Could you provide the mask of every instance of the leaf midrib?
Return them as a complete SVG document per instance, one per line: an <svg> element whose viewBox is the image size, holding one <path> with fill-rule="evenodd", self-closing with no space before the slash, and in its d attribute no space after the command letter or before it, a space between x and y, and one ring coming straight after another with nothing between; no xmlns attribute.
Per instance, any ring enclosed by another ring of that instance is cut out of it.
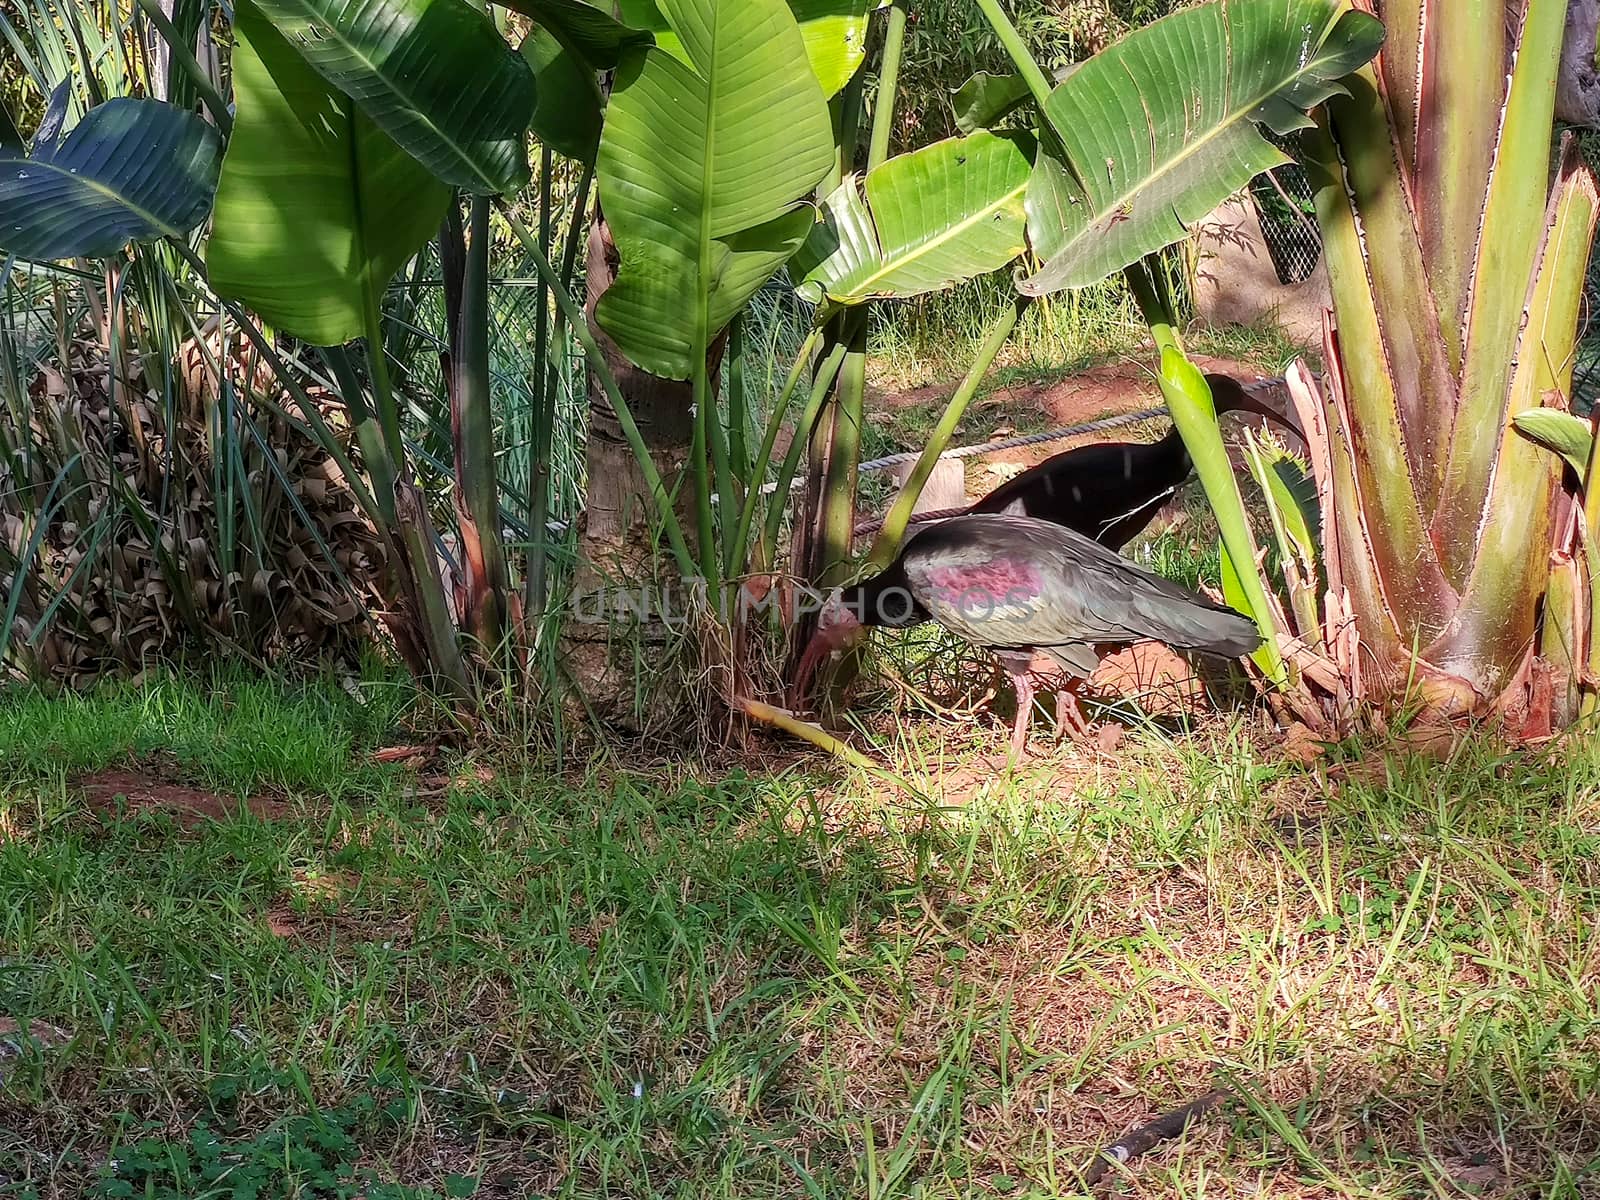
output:
<svg viewBox="0 0 1600 1200"><path fill-rule="evenodd" d="M1085 236L1094 231L1102 218L1123 208L1153 188L1162 180L1242 121L1248 120L1248 114L1267 100L1283 91L1291 82L1307 76L1312 65L1319 61L1333 24L1332 20L1323 29L1316 45L1316 50L1304 67L1230 112L1197 140L1186 144L1181 151L1094 212L1051 261L1058 261L1070 252ZM1045 113L1052 129L1065 147L1070 144L1058 125L1048 102ZM1087 189L1083 189L1079 163L1068 161L1071 171L1088 201ZM1117 65L1126 70L1125 64L1119 59ZM1231 74L1232 57L1227 62Z"/></svg>
<svg viewBox="0 0 1600 1200"><path fill-rule="evenodd" d="M460 161L479 182L498 193L498 182L489 178L478 167L474 160L457 141L449 136L419 107L414 103L410 92L400 87L394 79L345 35L338 25L303 0L263 0L263 2L294 10L327 31L332 38L358 60L395 96L401 99L410 115L423 126ZM293 47L298 54L303 52L297 47Z"/></svg>
<svg viewBox="0 0 1600 1200"><path fill-rule="evenodd" d="M875 283L913 264L954 239L967 230L987 219L990 215L1025 193L1028 181L1025 176L1022 182L990 204L891 262L885 260L879 269L868 274L852 291L849 300L867 299ZM872 211L869 197L865 205L871 220L880 258L885 256L876 216Z"/></svg>
<svg viewBox="0 0 1600 1200"><path fill-rule="evenodd" d="M166 236L179 237L183 231L170 225L146 209L130 200L125 194L98 181L91 177L75 171L64 169L54 162L43 162L31 159L15 159L19 163L26 163L29 168L50 171L102 195L144 219Z"/></svg>

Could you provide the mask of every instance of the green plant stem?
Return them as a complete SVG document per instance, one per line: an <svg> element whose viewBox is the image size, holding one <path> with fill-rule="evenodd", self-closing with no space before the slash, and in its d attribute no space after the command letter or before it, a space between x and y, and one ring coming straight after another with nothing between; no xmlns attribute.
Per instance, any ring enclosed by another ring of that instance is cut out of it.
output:
<svg viewBox="0 0 1600 1200"><path fill-rule="evenodd" d="M862 97L864 88L865 72L864 64L853 75L842 91L830 101L830 110L835 130L836 142L833 162L827 174L816 189L817 201L822 201L838 187L846 174L853 170L855 152L863 109Z"/></svg>
<svg viewBox="0 0 1600 1200"><path fill-rule="evenodd" d="M398 408L389 377L381 319L381 297L378 289L368 286L365 290L364 317L366 342L376 410L391 460L395 464L397 477L404 473L405 453Z"/></svg>
<svg viewBox="0 0 1600 1200"><path fill-rule="evenodd" d="M1028 87L1043 117L1045 102L1052 90L1050 81L1032 56L1020 34L1002 8L998 0L977 0L979 9L986 18L1008 56Z"/></svg>
<svg viewBox="0 0 1600 1200"><path fill-rule="evenodd" d="M577 252L587 225L587 201L593 183L595 171L593 163L586 163L577 190L560 267L561 288L569 291L575 268ZM564 313L558 310L557 317L558 322L563 318Z"/></svg>
<svg viewBox="0 0 1600 1200"><path fill-rule="evenodd" d="M1131 292L1150 330L1159 353L1171 347L1181 352L1183 348L1177 329L1177 318L1169 292L1157 282L1157 256L1153 255L1126 268L1124 273Z"/></svg>
<svg viewBox="0 0 1600 1200"><path fill-rule="evenodd" d="M727 363L728 371L728 428L730 468L738 482L748 486L750 478L750 465L747 442L748 406L745 392L746 370L745 358L747 350L745 316L741 313L734 318L729 327ZM724 497L723 503L727 503L729 498Z"/></svg>
<svg viewBox="0 0 1600 1200"><path fill-rule="evenodd" d="M346 407L350 413L354 433L373 481L373 493L378 499L384 519L392 524L395 520L394 499L395 468L389 457L382 433L375 420L348 352L344 346L322 347L322 353L338 385Z"/></svg>
<svg viewBox="0 0 1600 1200"><path fill-rule="evenodd" d="M549 288L541 277L536 290L533 403L529 450L528 545L524 571L524 614L532 626L543 611L546 588L546 528L550 488L549 460L553 431L555 387L548 368L549 342ZM552 155L547 145L541 148L539 198L539 245L548 257L551 238L551 183Z"/></svg>
<svg viewBox="0 0 1600 1200"><path fill-rule="evenodd" d="M452 339L453 402L456 407L452 422L454 446L456 498L469 595L468 623L484 654L493 655L501 648L509 606L509 579L500 522L488 342L490 207L487 197L474 197L470 202L469 232L458 326Z"/></svg>
<svg viewBox="0 0 1600 1200"><path fill-rule="evenodd" d="M952 397L907 480L900 490L868 555L868 565L880 569L892 562L897 553L917 501L940 458L992 365L1029 303L1029 297L1019 296L992 324L967 374Z"/></svg>
<svg viewBox="0 0 1600 1200"><path fill-rule="evenodd" d="M1594 430L1589 461L1584 477L1583 514L1584 561L1586 568L1590 613L1587 653L1587 678L1582 689L1580 714L1587 721L1600 714L1600 417L1591 421Z"/></svg>
<svg viewBox="0 0 1600 1200"><path fill-rule="evenodd" d="M808 402L795 429L792 441L779 470L764 527L764 542L768 547L775 546L784 511L784 502L803 454L810 442L812 430L816 424L830 390L841 369L848 347L842 341L833 343L818 367Z"/></svg>
<svg viewBox="0 0 1600 1200"><path fill-rule="evenodd" d="M694 496L697 534L700 556L700 572L713 603L713 609L720 614L724 607L711 496L711 445L710 426L714 416L709 398L709 371L705 361L708 333L703 320L695 340L695 361L692 384L693 426L690 458ZM719 485L726 473L725 455L716 467ZM706 255L702 262L703 278L709 275L710 265ZM709 248L709 239L703 239L704 245Z"/></svg>
<svg viewBox="0 0 1600 1200"><path fill-rule="evenodd" d="M868 307L863 305L847 311L836 325L840 342L848 348L841 368L826 438L826 471L820 498L820 538L810 565L816 568L816 581L828 586L838 582L849 571L853 548L861 432L863 427L867 357ZM888 157L901 62L904 53L906 16L904 0L894 0L889 10L885 42L880 63L880 84L872 119L867 166L868 173ZM841 164L849 148L841 148Z"/></svg>
<svg viewBox="0 0 1600 1200"><path fill-rule="evenodd" d="M715 506L716 534L723 557L719 558L722 568L721 579L727 580L736 574L732 558L732 544L739 514L739 497L736 491L736 477L733 473L730 458L729 434L720 420L708 420L708 437L717 490L717 502Z"/></svg>
<svg viewBox="0 0 1600 1200"><path fill-rule="evenodd" d="M561 283L554 267L540 251L534 236L514 213L502 205L502 212L514 234L533 260L537 272L551 288L554 299L584 351L588 368L600 383L616 413L656 507L657 515L679 567L686 577L693 577L697 565L688 547L670 497L614 376L609 369L580 307Z"/></svg>
<svg viewBox="0 0 1600 1200"><path fill-rule="evenodd" d="M1255 546L1228 454L1217 423L1213 398L1203 374L1174 346L1163 348L1160 383L1174 423L1187 448L1219 526L1224 547L1263 639L1259 662L1270 679L1280 687L1288 682L1278 638L1278 631L1256 559Z"/></svg>
<svg viewBox="0 0 1600 1200"><path fill-rule="evenodd" d="M897 95L898 81L904 50L907 19L906 0L893 0L888 12L884 46L881 58L877 107L874 113L867 162L868 173L888 159L893 123L893 112Z"/></svg>
<svg viewBox="0 0 1600 1200"><path fill-rule="evenodd" d="M226 102L211 81L209 76L161 8L157 0L137 0L145 16L162 36L172 56L190 79L215 124L225 139L231 135L233 121Z"/></svg>
<svg viewBox="0 0 1600 1200"><path fill-rule="evenodd" d="M847 352L838 377L823 498L821 530L821 569L818 581L828 586L838 583L849 570L853 545L861 432L863 424L867 354L867 307L863 306L846 313L843 336Z"/></svg>
<svg viewBox="0 0 1600 1200"><path fill-rule="evenodd" d="M792 396L821 337L821 328L813 328L802 345L783 388L773 405L756 459L745 476L746 486L740 509L739 519L729 550L730 576L747 559L749 534L772 453ZM774 503L781 506L782 498L774 494Z"/></svg>

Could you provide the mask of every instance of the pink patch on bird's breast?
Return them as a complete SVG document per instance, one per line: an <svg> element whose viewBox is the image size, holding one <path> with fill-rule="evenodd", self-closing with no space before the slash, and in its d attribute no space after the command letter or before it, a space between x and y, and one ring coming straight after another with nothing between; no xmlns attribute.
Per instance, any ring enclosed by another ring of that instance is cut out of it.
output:
<svg viewBox="0 0 1600 1200"><path fill-rule="evenodd" d="M1010 597L1036 594L1040 588L1040 576L1032 564L1015 560L993 559L984 563L967 566L943 566L930 569L927 575L929 585L939 593L949 598L981 594L1000 600Z"/></svg>

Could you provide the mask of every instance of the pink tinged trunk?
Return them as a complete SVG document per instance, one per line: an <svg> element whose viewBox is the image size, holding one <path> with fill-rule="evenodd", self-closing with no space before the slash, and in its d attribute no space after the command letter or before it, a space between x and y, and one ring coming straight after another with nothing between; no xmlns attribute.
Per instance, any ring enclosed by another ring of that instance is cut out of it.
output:
<svg viewBox="0 0 1600 1200"><path fill-rule="evenodd" d="M1442 574L1407 453L1407 441L1362 228L1352 201L1352 187L1344 164L1323 124L1306 132L1307 169L1313 185L1338 326L1330 341L1328 360L1334 388L1328 418L1333 489L1339 517L1335 522L1341 576L1358 611L1378 620L1381 627L1363 631L1369 646L1388 645L1395 654L1418 638L1426 642L1445 626L1453 611L1455 595ZM1419 619L1429 627L1416 629Z"/></svg>
<svg viewBox="0 0 1600 1200"><path fill-rule="evenodd" d="M1439 494L1455 397L1455 382L1435 300L1429 286L1431 263L1418 237L1418 225L1405 189L1396 185L1398 174L1387 111L1370 68L1347 80L1351 96L1330 101L1333 128L1365 256L1369 290L1404 440L1407 468L1422 511L1431 511Z"/></svg>
<svg viewBox="0 0 1600 1200"><path fill-rule="evenodd" d="M1415 177L1420 81L1423 69L1423 33L1427 10L1437 6L1436 0L1385 0L1375 8L1371 0L1364 0L1355 6L1376 14L1385 24L1384 47L1376 61L1384 92L1389 105L1397 148L1404 172L1408 179Z"/></svg>
<svg viewBox="0 0 1600 1200"><path fill-rule="evenodd" d="M1565 0L1530 0L1524 15L1512 81L1504 110L1476 251L1472 286L1468 300L1463 373L1443 490L1431 526L1449 575L1459 588L1467 586L1467 576L1476 571L1473 534L1484 522L1499 445L1505 435L1514 359L1506 350L1517 343L1528 303L1529 285L1539 260L1547 219L1544 207L1549 172L1549 136L1566 9Z"/></svg>
<svg viewBox="0 0 1600 1200"><path fill-rule="evenodd" d="M1424 657L1467 678L1485 694L1493 694L1509 682L1505 670L1532 650L1536 636L1541 598L1554 543L1553 506L1561 469L1559 458L1514 431L1509 422L1517 413L1544 405L1566 408L1571 387L1574 351L1586 269L1600 207L1595 176L1582 161L1576 139L1565 140L1556 187L1543 222L1544 234L1537 249L1537 271L1529 290L1489 493L1470 579L1452 625Z"/></svg>
<svg viewBox="0 0 1600 1200"><path fill-rule="evenodd" d="M1422 32L1413 196L1417 207L1417 224L1453 372L1459 372L1463 356L1462 333L1476 250L1505 96L1506 59L1505 0L1425 0Z"/></svg>

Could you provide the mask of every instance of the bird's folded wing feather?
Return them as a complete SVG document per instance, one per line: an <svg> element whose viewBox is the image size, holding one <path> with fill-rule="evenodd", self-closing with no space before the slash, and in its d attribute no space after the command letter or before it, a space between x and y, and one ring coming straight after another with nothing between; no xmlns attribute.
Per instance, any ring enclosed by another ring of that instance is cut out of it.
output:
<svg viewBox="0 0 1600 1200"><path fill-rule="evenodd" d="M1140 569L1091 540L1057 526L991 516L991 531L1005 525L1003 538L984 537L982 526L971 525L906 560L911 591L937 621L977 644L991 646L1043 646L1072 644L1124 644L1153 637L1183 647L1205 642L1215 615L1227 612L1178 585Z"/></svg>

